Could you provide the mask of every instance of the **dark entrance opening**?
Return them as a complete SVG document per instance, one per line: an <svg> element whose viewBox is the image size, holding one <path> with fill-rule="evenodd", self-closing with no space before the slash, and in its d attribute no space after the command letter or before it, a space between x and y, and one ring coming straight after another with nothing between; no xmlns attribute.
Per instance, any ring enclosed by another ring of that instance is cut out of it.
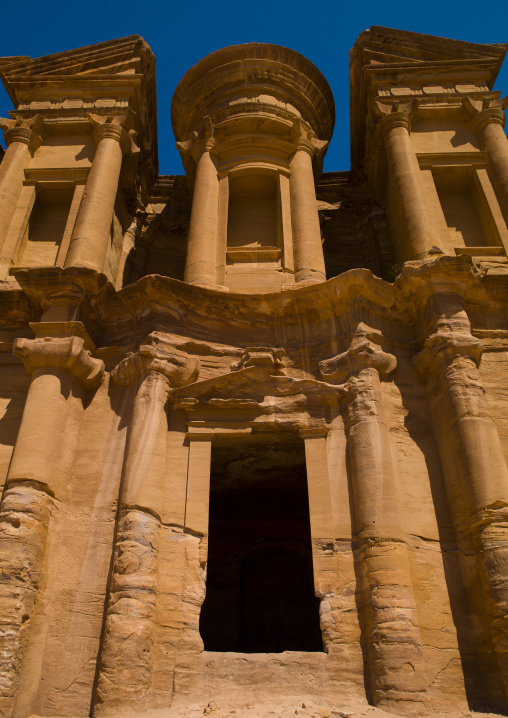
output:
<svg viewBox="0 0 508 718"><path fill-rule="evenodd" d="M206 596L201 612L200 629L206 650L263 653L289 651L323 651L319 621L319 599L314 596L308 493L303 441L296 434L281 432L274 436L263 434L242 439L241 443L226 440L212 448L209 538Z"/></svg>

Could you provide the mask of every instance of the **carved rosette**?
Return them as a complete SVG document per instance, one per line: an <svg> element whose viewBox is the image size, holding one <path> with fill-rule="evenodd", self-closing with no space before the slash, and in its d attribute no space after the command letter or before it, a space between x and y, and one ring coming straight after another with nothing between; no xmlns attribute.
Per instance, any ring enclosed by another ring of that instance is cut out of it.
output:
<svg viewBox="0 0 508 718"><path fill-rule="evenodd" d="M26 369L33 376L54 369L61 369L69 372L88 390L98 388L102 382L104 371L104 362L91 356L90 352L84 349L84 339L74 336L63 338L45 338L32 340L24 338L19 338L14 341L13 353L21 359Z"/></svg>

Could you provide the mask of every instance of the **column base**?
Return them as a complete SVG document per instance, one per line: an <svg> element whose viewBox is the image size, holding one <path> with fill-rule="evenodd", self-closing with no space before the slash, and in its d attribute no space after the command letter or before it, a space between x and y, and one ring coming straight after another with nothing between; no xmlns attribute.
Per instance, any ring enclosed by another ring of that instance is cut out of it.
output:
<svg viewBox="0 0 508 718"><path fill-rule="evenodd" d="M230 290L227 286L210 283L195 281L187 281L188 284L202 288L209 289L217 291L225 292L229 292Z"/></svg>
<svg viewBox="0 0 508 718"><path fill-rule="evenodd" d="M295 283L288 284L282 285L281 290L284 291L290 291L294 290L323 283L326 281L326 276L321 275L314 277L310 277L300 280L296 279Z"/></svg>
<svg viewBox="0 0 508 718"><path fill-rule="evenodd" d="M310 284L314 284L321 283L326 281L326 276L324 272L316 269L306 267L301 269L300 269L295 272L295 283L299 286L306 286Z"/></svg>

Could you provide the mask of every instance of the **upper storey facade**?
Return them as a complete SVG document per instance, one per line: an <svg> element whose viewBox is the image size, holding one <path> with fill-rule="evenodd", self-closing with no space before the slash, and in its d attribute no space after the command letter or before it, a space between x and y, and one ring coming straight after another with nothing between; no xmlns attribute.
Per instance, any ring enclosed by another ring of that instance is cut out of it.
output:
<svg viewBox="0 0 508 718"><path fill-rule="evenodd" d="M179 84L172 103L172 125L187 177L158 177L154 55L138 35L33 60L25 57L0 59L3 79L15 108L1 123L7 147L0 169L0 279L9 282L22 267L81 266L103 273L118 289L148 274L160 274L221 291L257 293L293 289L319 282L353 268L364 267L392 282L405 260L468 253L494 267L505 264L508 241L508 145L504 131L506 99L491 90L506 51L506 45L479 45L375 27L361 34L350 53L352 171L322 174L322 162L334 128L334 101L329 85L316 67L297 52L274 45L253 43L225 48L209 55L188 71Z"/></svg>

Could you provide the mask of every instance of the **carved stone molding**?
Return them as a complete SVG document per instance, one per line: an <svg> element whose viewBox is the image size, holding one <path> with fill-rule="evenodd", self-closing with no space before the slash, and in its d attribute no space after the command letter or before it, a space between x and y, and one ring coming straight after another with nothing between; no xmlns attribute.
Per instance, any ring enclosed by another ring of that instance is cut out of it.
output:
<svg viewBox="0 0 508 718"><path fill-rule="evenodd" d="M42 133L44 123L44 119L42 115L36 115L33 117L25 119L18 115L13 119L8 119L0 118L0 129L4 130L4 136L7 147L14 142L19 142L28 145L30 152L33 154L43 142Z"/></svg>
<svg viewBox="0 0 508 718"><path fill-rule="evenodd" d="M14 341L13 353L21 359L25 367L30 374L43 370L55 368L63 369L72 373L87 390L98 388L101 384L104 372L104 362L91 356L90 352L84 349L84 338L74 336L66 338L49 338L49 337L34 339L19 338Z"/></svg>
<svg viewBox="0 0 508 718"><path fill-rule="evenodd" d="M363 370L373 368L377 370L381 378L386 378L396 368L397 362L396 358L391 354L384 352L379 346L372 342L370 338L373 334L372 330L364 324L359 324L352 339L350 347L347 351L329 359L321 361L319 365L321 375L326 381L337 384L346 382L350 376L357 374Z"/></svg>
<svg viewBox="0 0 508 718"><path fill-rule="evenodd" d="M116 366L112 372L112 379L120 386L126 386L132 383L140 376L154 372L158 372L167 378L172 387L178 387L191 383L197 378L200 368L200 361L196 358L190 357L185 353L177 350L169 344L164 342L155 334L151 334L147 339L147 343L141 346L137 352L131 353Z"/></svg>

